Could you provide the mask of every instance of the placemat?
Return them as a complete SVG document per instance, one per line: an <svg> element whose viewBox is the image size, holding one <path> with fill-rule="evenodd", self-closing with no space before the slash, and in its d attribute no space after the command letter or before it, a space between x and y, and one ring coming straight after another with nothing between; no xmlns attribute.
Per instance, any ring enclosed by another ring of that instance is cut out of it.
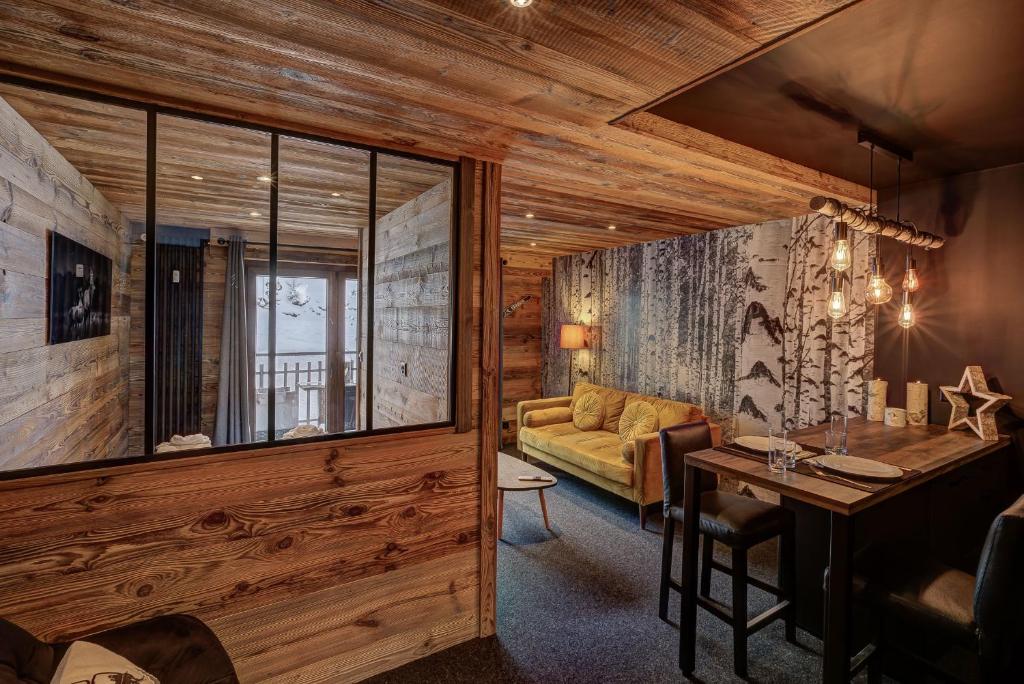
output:
<svg viewBox="0 0 1024 684"><path fill-rule="evenodd" d="M850 478L840 475L831 473L821 468L812 467L805 459L825 454L825 450L820 447L798 444L802 450L797 456L797 463L794 472L804 475L832 482L862 491L874 493L921 474L919 470L903 468L899 466L903 473L902 479L889 482L875 482ZM714 448L718 451L747 458L763 463L767 469L767 454L734 443Z"/></svg>

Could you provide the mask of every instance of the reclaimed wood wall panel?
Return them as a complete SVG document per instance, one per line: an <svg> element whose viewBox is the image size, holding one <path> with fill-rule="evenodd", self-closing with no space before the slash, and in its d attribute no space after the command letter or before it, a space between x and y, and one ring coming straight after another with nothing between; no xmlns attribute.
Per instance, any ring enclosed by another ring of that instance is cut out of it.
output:
<svg viewBox="0 0 1024 684"><path fill-rule="evenodd" d="M838 323L824 315L828 292L828 251L832 235L826 222L807 216L555 259L553 276L545 281L543 333L543 395L563 396L571 384L586 380L631 391L696 403L728 431L761 432L768 425L819 423L834 413L861 413L863 406L863 388L872 368L874 311L864 306L865 273L876 242L868 236L855 237L854 262L846 288L851 313ZM570 368L570 354L558 348L558 328L561 323L580 323L594 327L592 348L578 351Z"/></svg>
<svg viewBox="0 0 1024 684"><path fill-rule="evenodd" d="M126 223L117 209L7 102L0 97L0 469L8 470L124 456L127 448L129 299L127 268ZM46 344L48 321L48 236L56 231L113 259L111 322L110 335L52 346Z"/></svg>
<svg viewBox="0 0 1024 684"><path fill-rule="evenodd" d="M502 444L515 443L517 431L516 405L520 401L538 398L542 395L541 386L542 357L541 352L543 279L551 275L551 260L527 254L505 252L502 274L503 307L507 307L526 297L531 297L523 305L503 318L502 371Z"/></svg>
<svg viewBox="0 0 1024 684"><path fill-rule="evenodd" d="M493 629L494 550L495 456L482 458L482 447L496 453L497 427L487 439L480 429L485 396L497 415L496 340L491 340L488 371L483 369L482 323L490 317L494 332L500 312L495 269L483 272L498 244L497 208L483 222L482 172L473 188L471 269L472 309L462 333L470 338L474 424L463 434L449 428L331 441L141 463L0 482L0 613L45 639L71 638L150 616L174 612L194 613L212 626L235 661L242 682L354 682Z"/></svg>
<svg viewBox="0 0 1024 684"><path fill-rule="evenodd" d="M449 178L378 219L376 241L374 299L373 424L375 428L442 422L449 419L450 351L451 334L450 301L453 179Z"/></svg>

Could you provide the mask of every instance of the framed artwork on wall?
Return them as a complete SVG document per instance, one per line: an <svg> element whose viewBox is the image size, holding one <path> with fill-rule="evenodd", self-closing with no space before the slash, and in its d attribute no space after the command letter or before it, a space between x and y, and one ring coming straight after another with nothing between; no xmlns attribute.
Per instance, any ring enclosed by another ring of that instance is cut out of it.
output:
<svg viewBox="0 0 1024 684"><path fill-rule="evenodd" d="M111 326L112 270L111 259L54 231L50 240L49 297L49 345L109 335Z"/></svg>

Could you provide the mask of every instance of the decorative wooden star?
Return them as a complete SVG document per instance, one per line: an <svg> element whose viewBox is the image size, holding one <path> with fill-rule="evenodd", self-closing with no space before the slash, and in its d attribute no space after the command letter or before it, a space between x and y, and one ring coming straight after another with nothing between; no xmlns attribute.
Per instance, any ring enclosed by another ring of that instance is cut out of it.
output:
<svg viewBox="0 0 1024 684"><path fill-rule="evenodd" d="M981 439L992 441L999 439L995 419L995 412L1013 398L999 393L990 392L981 366L967 366L962 377L959 386L941 386L940 389L952 406L952 410L948 427L954 429L966 426L973 430ZM970 416L970 403L967 396L984 401L977 409L974 416Z"/></svg>

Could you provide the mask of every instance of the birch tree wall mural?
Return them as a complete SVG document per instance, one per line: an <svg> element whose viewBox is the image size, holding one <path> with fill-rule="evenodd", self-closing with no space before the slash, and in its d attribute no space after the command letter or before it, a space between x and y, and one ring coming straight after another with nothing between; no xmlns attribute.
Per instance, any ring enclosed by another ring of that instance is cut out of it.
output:
<svg viewBox="0 0 1024 684"><path fill-rule="evenodd" d="M757 433L786 421L789 427L824 421L832 413L860 414L864 408L864 384L872 371L874 311L863 302L868 260L876 247L872 235L855 234L853 267L847 271L850 314L838 323L827 317L829 224L821 217L806 216L558 258L544 289L543 389L545 396L563 395L570 383L585 380L621 389L698 404L728 432ZM569 353L558 348L558 327L565 322L593 326L592 349L577 352L571 368Z"/></svg>

